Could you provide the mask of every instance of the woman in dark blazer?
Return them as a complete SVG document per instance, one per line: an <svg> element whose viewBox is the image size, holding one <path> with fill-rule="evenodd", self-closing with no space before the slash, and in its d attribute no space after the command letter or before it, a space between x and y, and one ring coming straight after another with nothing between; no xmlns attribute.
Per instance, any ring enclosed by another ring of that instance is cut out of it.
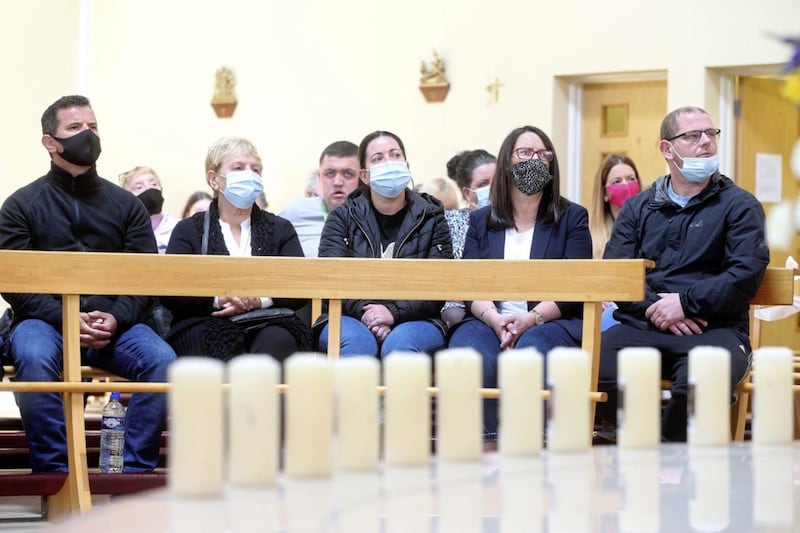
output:
<svg viewBox="0 0 800 533"><path fill-rule="evenodd" d="M264 188L261 181L262 164L255 147L246 139L229 137L220 139L210 147L206 161L207 182L214 192L214 197L207 211L198 213L179 222L173 231L166 252L170 254L199 254L241 256L304 256L295 229L289 221L258 208L255 201ZM215 297L164 297L161 302L173 312L173 325L166 338L178 355L206 355L225 360L242 353L263 353L282 360L296 351L311 350L310 329L293 313L308 302L301 299L274 299L268 296L252 297L219 296ZM237 322L245 313L263 315L246 322Z"/></svg>
<svg viewBox="0 0 800 533"><path fill-rule="evenodd" d="M591 259L592 251L587 209L570 202L559 194L559 170L557 157L551 139L540 129L529 125L514 129L505 139L500 149L490 195L490 205L472 213L463 254L463 259ZM581 304L544 301L467 301L468 314L466 319L453 327L449 333L449 347L472 347L481 354L483 361L483 379L485 387L497 387L497 361L499 353L504 349L534 347L544 356L555 346L579 346L581 339ZM497 430L497 400L486 400L484 406L484 423L487 440L495 440ZM569 280L552 280L556 283Z"/></svg>

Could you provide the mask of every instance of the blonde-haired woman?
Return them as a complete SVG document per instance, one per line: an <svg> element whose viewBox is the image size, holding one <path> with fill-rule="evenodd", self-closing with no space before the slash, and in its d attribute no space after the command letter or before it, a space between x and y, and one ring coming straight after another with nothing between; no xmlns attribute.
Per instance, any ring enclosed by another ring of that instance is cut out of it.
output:
<svg viewBox="0 0 800 533"><path fill-rule="evenodd" d="M215 194L209 209L182 220L176 225L166 253L240 256L304 256L295 229L289 221L258 208L255 201L263 190L261 158L253 145L248 140L236 137L218 139L209 149L206 161L206 181ZM306 300L263 297L226 296L200 298L161 298L173 314L173 325L166 339L179 355L206 355L225 360L242 353L268 353L280 361L296 351L308 351L311 346L309 329L293 312L306 304ZM260 309L256 322L244 325L235 317Z"/></svg>
<svg viewBox="0 0 800 533"><path fill-rule="evenodd" d="M173 230L178 223L178 219L162 211L164 201L163 190L159 177L151 167L138 166L119 175L120 186L133 193L146 207L150 216L151 224L158 248L158 252L162 254L166 252L166 248Z"/></svg>
<svg viewBox="0 0 800 533"><path fill-rule="evenodd" d="M621 154L609 154L597 170L589 224L593 246L593 259L602 259L605 246L611 235L613 224L627 199L639 193L641 189L641 181L635 163L628 156ZM602 332L619 322L613 317L614 310L618 307L612 302L604 302L601 328Z"/></svg>
<svg viewBox="0 0 800 533"><path fill-rule="evenodd" d="M641 182L638 171L633 161L625 155L619 154L609 154L597 170L590 216L590 229L593 245L593 259L602 259L605 245L610 237L614 222L624 203L628 199L641 191Z"/></svg>

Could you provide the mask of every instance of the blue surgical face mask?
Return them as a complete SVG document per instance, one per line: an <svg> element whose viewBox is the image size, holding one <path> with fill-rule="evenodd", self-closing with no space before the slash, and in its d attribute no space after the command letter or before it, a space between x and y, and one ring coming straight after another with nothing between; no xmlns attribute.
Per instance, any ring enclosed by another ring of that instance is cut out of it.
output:
<svg viewBox="0 0 800 533"><path fill-rule="evenodd" d="M411 180L411 175L409 171L407 162L403 161L390 161L375 165L369 168L370 178L370 188L380 195L386 198L395 198L404 192Z"/></svg>
<svg viewBox="0 0 800 533"><path fill-rule="evenodd" d="M487 185L476 189L468 189L476 194L476 203L472 205L474 205L476 209L478 209L489 205L490 201L490 195L491 185Z"/></svg>
<svg viewBox="0 0 800 533"><path fill-rule="evenodd" d="M224 196L231 204L240 209L247 209L252 207L258 197L263 191L262 177L252 170L231 171L225 176L226 180L226 188L221 192Z"/></svg>
<svg viewBox="0 0 800 533"><path fill-rule="evenodd" d="M683 166L679 169L682 175L689 181L695 183L701 183L719 170L719 160L717 155L703 158L699 157L681 157L670 143L674 154L683 161Z"/></svg>

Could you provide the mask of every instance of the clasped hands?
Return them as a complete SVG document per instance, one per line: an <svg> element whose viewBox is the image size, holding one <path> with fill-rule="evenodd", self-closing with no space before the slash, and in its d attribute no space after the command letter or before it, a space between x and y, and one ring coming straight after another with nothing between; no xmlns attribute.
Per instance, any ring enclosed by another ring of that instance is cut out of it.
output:
<svg viewBox="0 0 800 533"><path fill-rule="evenodd" d="M703 328L707 327L708 323L705 319L698 317L687 318L684 314L678 293L657 293L661 298L647 308L645 314L646 318L658 328L662 331L669 331L678 336L694 335L703 333Z"/></svg>
<svg viewBox="0 0 800 533"><path fill-rule="evenodd" d="M211 313L211 316L225 318L237 315L256 309L261 308L262 305L260 297L234 297L222 296L217 298L220 309Z"/></svg>
<svg viewBox="0 0 800 533"><path fill-rule="evenodd" d="M107 346L117 329L117 322L115 316L109 313L100 311L92 311L79 313L80 319L79 333L80 339L80 347L87 348L100 349Z"/></svg>
<svg viewBox="0 0 800 533"><path fill-rule="evenodd" d="M513 348L521 335L526 331L535 325L535 317L531 312L514 315L503 315L495 309L488 312L492 315L487 317L486 322L494 331L500 342L500 348L503 350Z"/></svg>
<svg viewBox="0 0 800 533"><path fill-rule="evenodd" d="M383 304L366 304L362 309L362 313L361 322L369 329L379 342L382 342L391 331L391 327L394 323L394 318L390 311Z"/></svg>

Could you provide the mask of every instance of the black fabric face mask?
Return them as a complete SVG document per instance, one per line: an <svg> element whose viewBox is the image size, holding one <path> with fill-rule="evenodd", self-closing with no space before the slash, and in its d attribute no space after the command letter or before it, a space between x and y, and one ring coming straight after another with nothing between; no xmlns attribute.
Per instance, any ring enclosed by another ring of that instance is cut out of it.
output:
<svg viewBox="0 0 800 533"><path fill-rule="evenodd" d="M546 185L553 179L546 164L536 159L529 159L516 164L511 167L512 180L517 189L527 196L531 196L543 190Z"/></svg>
<svg viewBox="0 0 800 533"><path fill-rule="evenodd" d="M62 158L70 163L81 166L93 166L101 153L100 137L91 130L87 129L73 136L65 138L52 137L62 145L64 151L59 154Z"/></svg>
<svg viewBox="0 0 800 533"><path fill-rule="evenodd" d="M163 195L161 190L154 188L150 188L139 194L138 198L146 207L150 215L156 215L161 213L164 201Z"/></svg>

